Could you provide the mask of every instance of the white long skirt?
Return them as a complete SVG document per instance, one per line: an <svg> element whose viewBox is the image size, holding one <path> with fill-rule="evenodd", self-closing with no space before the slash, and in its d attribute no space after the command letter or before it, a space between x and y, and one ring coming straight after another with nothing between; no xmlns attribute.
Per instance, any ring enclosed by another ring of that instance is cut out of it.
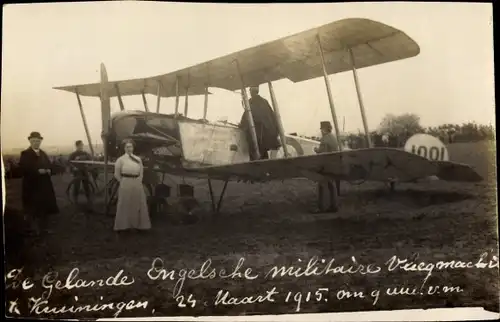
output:
<svg viewBox="0 0 500 322"><path fill-rule="evenodd" d="M137 229L146 230L151 228L151 224L148 210L147 201L142 182L139 178L127 178L123 177L120 182L118 193L118 200L114 228L115 231L130 229Z"/></svg>

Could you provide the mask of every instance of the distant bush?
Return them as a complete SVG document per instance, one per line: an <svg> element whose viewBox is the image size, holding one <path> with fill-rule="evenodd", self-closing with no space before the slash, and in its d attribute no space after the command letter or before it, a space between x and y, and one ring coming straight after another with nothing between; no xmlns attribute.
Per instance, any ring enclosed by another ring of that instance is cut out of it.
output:
<svg viewBox="0 0 500 322"><path fill-rule="evenodd" d="M429 134L437 137L446 144L449 143L456 143L473 142L489 140L495 140L495 128L491 125L479 125L475 123L465 123L461 125L457 124L446 124L435 127L430 127L424 128L417 125L413 126L412 129L398 129L397 133L391 133L389 128L384 128L383 130L373 131L369 134L374 147L381 147L386 146L399 148L403 147L407 139L416 134L421 133ZM345 135L342 139L347 142L349 147L354 149L366 147L366 137L364 133L351 133ZM382 141L383 134L387 134L389 139L387 145ZM319 139L315 137L302 136L302 137L312 139Z"/></svg>

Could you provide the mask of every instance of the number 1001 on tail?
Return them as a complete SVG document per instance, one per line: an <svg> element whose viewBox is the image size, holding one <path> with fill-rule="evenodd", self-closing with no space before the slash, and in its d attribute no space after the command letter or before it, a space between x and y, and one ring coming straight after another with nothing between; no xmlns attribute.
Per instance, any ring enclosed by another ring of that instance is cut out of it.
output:
<svg viewBox="0 0 500 322"><path fill-rule="evenodd" d="M411 152L418 155L431 160L433 161L444 160L445 158L446 148L444 147L439 148L434 146L428 148L427 146L420 146L412 145L412 149Z"/></svg>
<svg viewBox="0 0 500 322"><path fill-rule="evenodd" d="M329 288L319 288L314 292L310 291L308 292L294 292L288 291L285 299L285 303L293 302L296 303L296 307L295 311L298 312L300 311L302 303L307 303L312 301L317 302L328 302L328 296Z"/></svg>

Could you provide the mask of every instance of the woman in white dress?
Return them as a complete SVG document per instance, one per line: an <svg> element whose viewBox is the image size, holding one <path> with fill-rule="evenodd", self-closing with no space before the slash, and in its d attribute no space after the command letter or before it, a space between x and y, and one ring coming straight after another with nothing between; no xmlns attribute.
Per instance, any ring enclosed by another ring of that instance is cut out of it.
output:
<svg viewBox="0 0 500 322"><path fill-rule="evenodd" d="M141 159L137 156L133 154L134 144L133 140L124 140L124 147L125 153L116 160L114 176L120 183L118 193L118 200L114 228L115 231L121 231L129 229L147 230L151 228L151 224L148 211L147 201L142 182L143 178L143 164Z"/></svg>

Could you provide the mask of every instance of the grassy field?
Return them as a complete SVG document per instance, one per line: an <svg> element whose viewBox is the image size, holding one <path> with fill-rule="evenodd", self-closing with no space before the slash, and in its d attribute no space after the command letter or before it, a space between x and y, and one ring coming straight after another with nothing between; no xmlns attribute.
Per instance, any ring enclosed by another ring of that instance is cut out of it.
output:
<svg viewBox="0 0 500 322"><path fill-rule="evenodd" d="M149 233L132 235L117 239L113 231L113 216L83 213L70 204L65 198L65 188L70 179L64 176L53 179L62 212L51 221L52 232L44 244L27 240L25 249L30 255L28 265L37 284L51 266L63 281L73 268L79 268L79 279L92 280L113 276L122 268L127 276L134 278L134 284L124 287L97 287L52 291L48 306L95 304L125 301L149 301L146 309L122 310L120 317L138 316L276 314L296 312L297 304L293 299L295 293L301 291L303 295L299 313L369 310L386 310L428 307L481 306L498 312L498 268L479 268L435 270L420 289L427 272L388 271L383 264L393 256L431 262L456 260L477 262L483 252L488 252L489 259L498 254L495 147L488 142L449 145L450 158L455 161L472 165L486 180L476 184L452 183L440 181L400 185L392 194L382 184L366 183L358 186L342 183L341 212L334 214L311 215L307 212L316 200L315 185L305 179L254 185L230 183L224 203L223 212L216 217L208 214L211 205L205 181L194 181L197 196L206 212L197 223L190 225L174 225L164 217L152 217L153 228ZM228 275L243 258L242 273L250 266L257 279L229 278L186 279L179 294L197 302L180 308L173 294L177 280L153 281L146 275L156 257L161 258L166 270L198 269L209 258L213 268L225 268ZM348 264L379 265L383 269L377 274L337 274L303 277L265 277L273 266L304 266L313 257L327 261L334 258L337 265ZM274 302L233 305L215 305L216 294L221 290L230 292L233 297L265 295L272 288L278 293L273 296ZM7 182L7 205L14 208L19 206L19 181ZM103 310L94 313L58 314L58 318L111 316L117 310ZM417 295L388 295L386 289L393 287L417 288ZM364 292L364 298L338 299L339 290ZM329 288L329 296L316 301L314 294L318 288ZM42 290L39 286L23 294L26 298L40 294ZM430 285L445 289L432 295L426 293ZM462 288L460 292L447 291L445 286ZM314 295L306 302L308 290ZM376 290L381 292L374 305ZM288 291L293 295L286 301ZM221 184L214 188L219 191Z"/></svg>

